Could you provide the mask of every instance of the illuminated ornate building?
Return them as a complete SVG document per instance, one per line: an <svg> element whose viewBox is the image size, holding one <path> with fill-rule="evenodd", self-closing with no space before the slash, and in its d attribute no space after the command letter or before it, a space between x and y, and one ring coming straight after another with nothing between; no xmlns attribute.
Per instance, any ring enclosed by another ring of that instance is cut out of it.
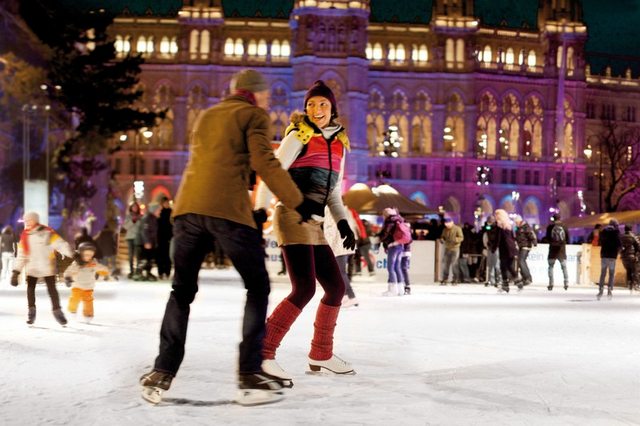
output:
<svg viewBox="0 0 640 426"><path fill-rule="evenodd" d="M341 121L347 127L352 144L345 187L357 182L379 183L382 179L409 196L434 208L440 206L462 221L471 221L475 211L489 212L500 207L523 214L531 223L547 223L550 209L558 209L565 217L597 209L597 182L585 153L602 127L602 117L635 123L640 94L637 61L616 77L601 57L592 68L585 47L589 30L578 0L528 0L529 5L508 12L517 23L503 19L493 10L505 1L441 0L414 2L406 8L422 4L415 17L393 16L391 2L358 0L306 0L266 2L262 10L237 10L231 1L185 0L174 12L138 14L123 11L111 29L119 55L137 51L146 57L141 83L146 90L143 104L152 109L167 109L167 119L153 130L153 136L127 135L130 142L112 160L123 200L130 196L134 174L144 181L147 201L160 193L175 194L188 154L189 133L198 114L227 95L230 76L243 66L261 70L272 83L271 116L277 140L281 138L291 112L301 108L305 89L318 79L324 79L336 92ZM389 126L397 126L399 148L396 156L380 155Z"/></svg>

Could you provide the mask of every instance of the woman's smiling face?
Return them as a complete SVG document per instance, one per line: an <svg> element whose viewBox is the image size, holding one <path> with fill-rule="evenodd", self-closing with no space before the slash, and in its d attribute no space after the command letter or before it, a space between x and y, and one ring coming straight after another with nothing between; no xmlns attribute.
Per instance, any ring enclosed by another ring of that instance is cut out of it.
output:
<svg viewBox="0 0 640 426"><path fill-rule="evenodd" d="M330 123L331 117L331 102L327 98L320 96L314 96L309 98L305 106L306 112L309 118L317 127L322 129Z"/></svg>

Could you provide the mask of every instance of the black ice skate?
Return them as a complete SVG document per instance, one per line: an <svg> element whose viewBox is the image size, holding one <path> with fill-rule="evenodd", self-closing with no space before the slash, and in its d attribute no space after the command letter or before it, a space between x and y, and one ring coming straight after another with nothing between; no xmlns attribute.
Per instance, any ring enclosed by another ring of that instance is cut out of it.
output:
<svg viewBox="0 0 640 426"><path fill-rule="evenodd" d="M57 309L53 310L53 315L57 322L63 326L66 326L67 322L67 320L64 315L61 309Z"/></svg>
<svg viewBox="0 0 640 426"><path fill-rule="evenodd" d="M569 286L568 283L565 283L564 286L564 290L567 291Z"/></svg>
<svg viewBox="0 0 640 426"><path fill-rule="evenodd" d="M404 291L404 295L411 295L411 287L409 286L405 286Z"/></svg>
<svg viewBox="0 0 640 426"><path fill-rule="evenodd" d="M139 383L142 387L142 398L155 405L161 401L163 392L169 389L173 378L171 374L154 370L140 377Z"/></svg>
<svg viewBox="0 0 640 426"><path fill-rule="evenodd" d="M284 393L283 388L277 378L263 372L258 373L243 373L239 374L238 395L236 399L237 403L244 406L253 406L274 403L280 401L284 398Z"/></svg>
<svg viewBox="0 0 640 426"><path fill-rule="evenodd" d="M36 318L36 308L34 307L30 307L28 311L28 318L26 322L26 323L30 325L34 323Z"/></svg>
<svg viewBox="0 0 640 426"><path fill-rule="evenodd" d="M554 284L551 284L546 288L550 291L552 291L554 286L552 285Z"/></svg>
<svg viewBox="0 0 640 426"><path fill-rule="evenodd" d="M603 295L603 290L604 289L600 288L598 293L597 296L597 300L601 300L601 299Z"/></svg>
<svg viewBox="0 0 640 426"><path fill-rule="evenodd" d="M612 289L608 289L608 291L607 296L609 300L611 300L613 296L612 293Z"/></svg>

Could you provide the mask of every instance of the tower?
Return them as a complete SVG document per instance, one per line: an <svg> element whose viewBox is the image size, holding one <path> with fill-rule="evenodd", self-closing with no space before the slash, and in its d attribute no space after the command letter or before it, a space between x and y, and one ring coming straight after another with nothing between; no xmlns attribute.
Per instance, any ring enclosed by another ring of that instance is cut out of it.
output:
<svg viewBox="0 0 640 426"><path fill-rule="evenodd" d="M366 57L367 30L370 9L368 0L335 0L319 2L315 0L296 0L290 18L290 26L292 30L292 52L291 63L293 71L293 93L294 103L302 108L304 94L314 81L321 79L333 90L338 102L339 121L346 127L351 143L352 151L347 160L347 169L345 175L348 184L367 179L366 161L362 161L368 155L364 115L367 107L367 87L368 61Z"/></svg>

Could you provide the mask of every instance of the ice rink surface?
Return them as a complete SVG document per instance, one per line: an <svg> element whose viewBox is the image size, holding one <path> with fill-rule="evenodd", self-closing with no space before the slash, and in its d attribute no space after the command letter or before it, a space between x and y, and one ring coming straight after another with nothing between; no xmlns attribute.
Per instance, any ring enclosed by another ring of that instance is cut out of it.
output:
<svg viewBox="0 0 640 426"><path fill-rule="evenodd" d="M281 365L295 376L295 385L280 404L246 409L232 403L236 390L235 372L244 292L234 273L203 271L199 295L192 307L185 361L162 405L152 406L141 399L137 378L149 369L157 352L159 327L170 287L169 283L99 282L95 295L95 320L88 326L70 315L67 329L54 322L44 286L37 289L38 317L34 328L27 327L25 287L12 288L5 282L0 287L0 425L431 425L640 425L640 295L617 288L613 300L595 301L595 288L556 289L550 294L542 285L505 295L479 285L451 287L415 285L412 297L381 298L386 285L382 281L354 283L361 306L341 311L335 341L335 353L353 363L358 375L349 377L306 375L306 360L319 293L292 328L277 355ZM287 282L274 282L270 310L287 294ZM68 299L69 289L60 288L63 307Z"/></svg>

